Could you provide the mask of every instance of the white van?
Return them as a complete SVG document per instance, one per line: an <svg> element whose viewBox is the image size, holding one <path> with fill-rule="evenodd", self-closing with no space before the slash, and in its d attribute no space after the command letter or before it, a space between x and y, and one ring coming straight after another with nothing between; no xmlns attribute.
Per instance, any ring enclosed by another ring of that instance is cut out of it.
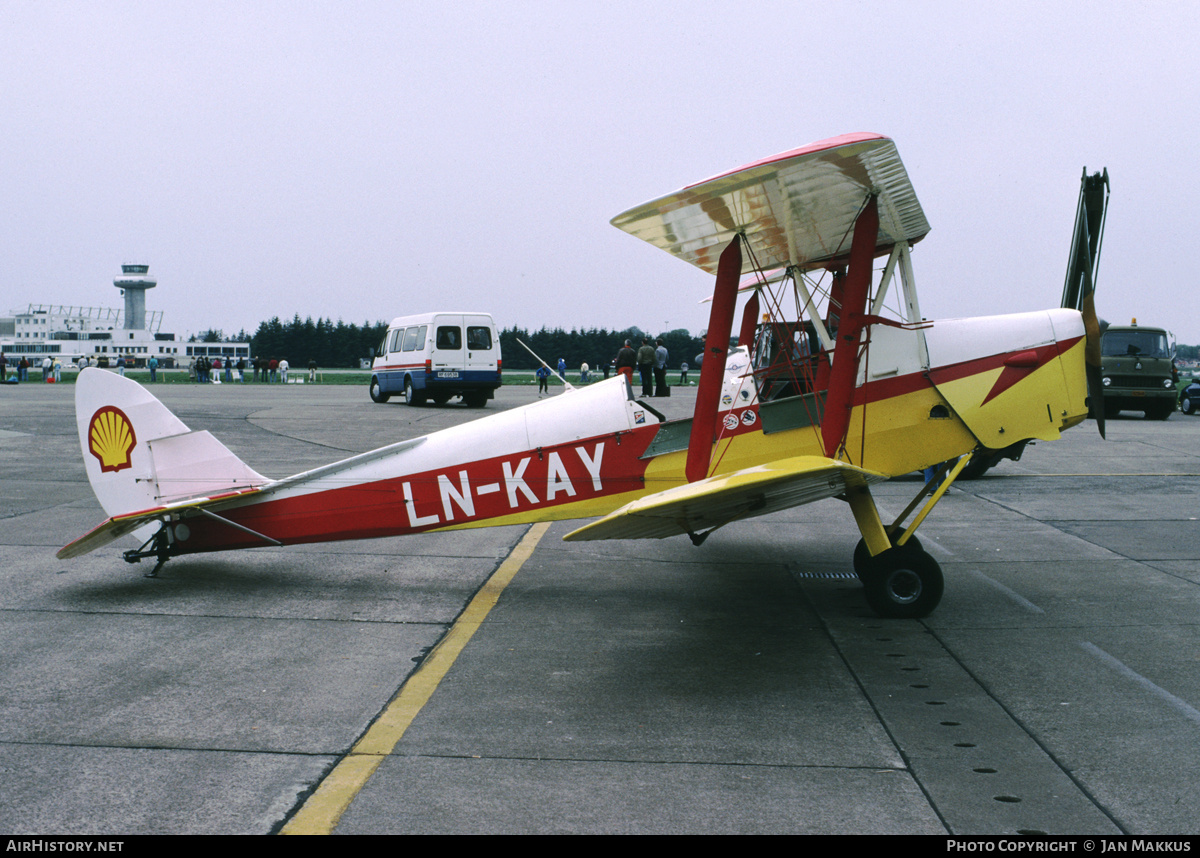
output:
<svg viewBox="0 0 1200 858"><path fill-rule="evenodd" d="M482 408L501 385L501 350L495 324L489 313L443 312L400 317L392 321L385 336L376 351L370 384L370 395L373 402L384 403L394 394L403 394L408 405L421 405L429 398L440 405L459 395L469 407Z"/></svg>

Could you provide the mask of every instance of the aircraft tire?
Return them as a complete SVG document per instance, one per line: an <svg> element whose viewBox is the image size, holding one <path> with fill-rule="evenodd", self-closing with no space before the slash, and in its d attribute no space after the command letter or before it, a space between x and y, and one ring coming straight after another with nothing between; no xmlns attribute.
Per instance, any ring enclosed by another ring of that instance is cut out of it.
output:
<svg viewBox="0 0 1200 858"><path fill-rule="evenodd" d="M944 578L936 561L924 551L905 551L893 548L871 559L863 579L865 599L872 611L882 618L911 619L925 617L935 609L940 602L944 589Z"/></svg>
<svg viewBox="0 0 1200 858"><path fill-rule="evenodd" d="M390 398L390 394L383 393L379 382L376 377L372 377L369 389L371 400L376 403L386 403Z"/></svg>
<svg viewBox="0 0 1200 858"><path fill-rule="evenodd" d="M856 574L860 580L864 580L864 573L869 571L871 558L864 539L860 539L854 550L853 557L853 564ZM908 540L903 547L895 547L892 549L904 552L913 552L924 553L920 540L913 534ZM892 538L899 537L899 532L888 535Z"/></svg>

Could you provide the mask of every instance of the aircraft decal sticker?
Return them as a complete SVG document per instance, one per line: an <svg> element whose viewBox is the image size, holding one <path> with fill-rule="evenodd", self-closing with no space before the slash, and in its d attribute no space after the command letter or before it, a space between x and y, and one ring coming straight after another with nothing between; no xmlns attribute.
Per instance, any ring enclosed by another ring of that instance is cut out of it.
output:
<svg viewBox="0 0 1200 858"><path fill-rule="evenodd" d="M89 423L88 437L89 451L99 461L101 472L118 472L123 469L131 467L131 453L137 443L136 436L131 421L122 410L114 406L105 406L96 411Z"/></svg>

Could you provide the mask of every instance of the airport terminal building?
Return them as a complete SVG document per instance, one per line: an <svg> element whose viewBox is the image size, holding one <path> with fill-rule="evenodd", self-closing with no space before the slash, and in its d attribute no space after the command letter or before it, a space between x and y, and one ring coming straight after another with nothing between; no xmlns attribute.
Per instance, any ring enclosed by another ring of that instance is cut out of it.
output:
<svg viewBox="0 0 1200 858"><path fill-rule="evenodd" d="M114 365L120 356L131 366L143 366L153 355L164 368L188 364L195 356L250 359L250 345L244 342L183 343L174 334L161 331L162 311L146 312L145 291L158 285L145 264L125 264L113 284L123 292L124 309L43 304L30 304L27 309L0 318L0 348L13 366L23 357L38 368L46 356L66 366L77 364L85 357L93 365Z"/></svg>

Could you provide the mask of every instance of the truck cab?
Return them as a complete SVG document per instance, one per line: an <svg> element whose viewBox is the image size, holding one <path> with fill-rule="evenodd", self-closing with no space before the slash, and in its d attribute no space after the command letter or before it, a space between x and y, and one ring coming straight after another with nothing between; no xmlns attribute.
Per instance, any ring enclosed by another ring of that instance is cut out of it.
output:
<svg viewBox="0 0 1200 858"><path fill-rule="evenodd" d="M1104 331L1101 341L1103 397L1105 416L1110 418L1123 410L1142 411L1147 419L1167 420L1176 408L1178 374L1175 365L1175 344L1173 334L1159 327L1138 326L1135 318L1129 326L1110 326Z"/></svg>

